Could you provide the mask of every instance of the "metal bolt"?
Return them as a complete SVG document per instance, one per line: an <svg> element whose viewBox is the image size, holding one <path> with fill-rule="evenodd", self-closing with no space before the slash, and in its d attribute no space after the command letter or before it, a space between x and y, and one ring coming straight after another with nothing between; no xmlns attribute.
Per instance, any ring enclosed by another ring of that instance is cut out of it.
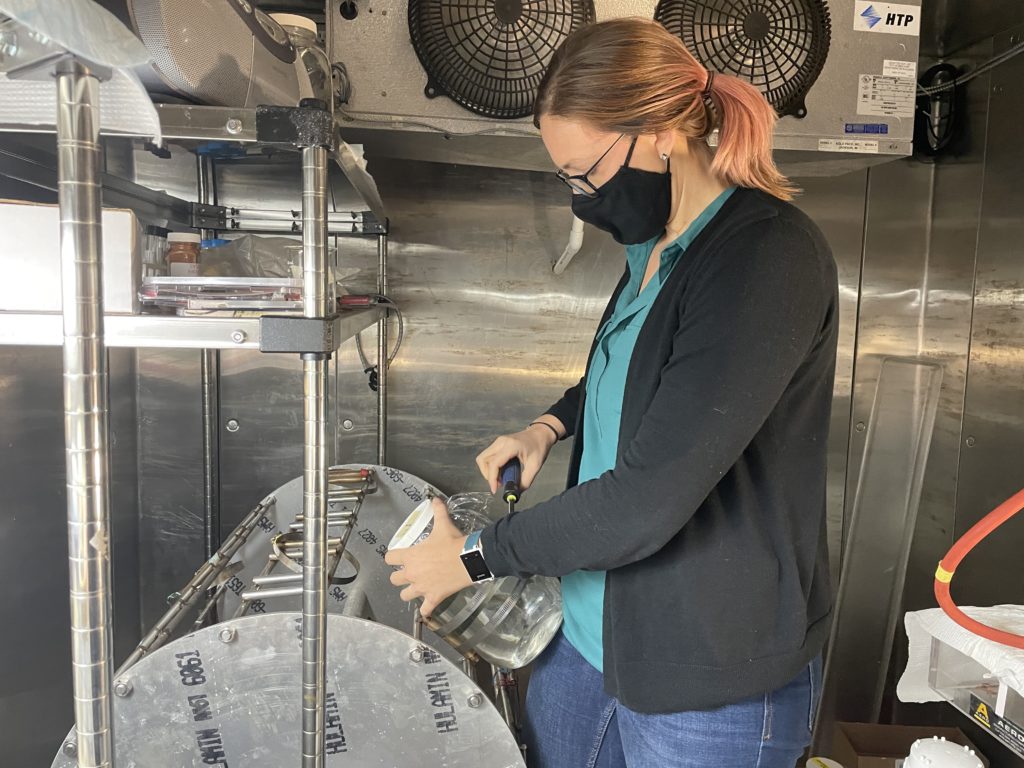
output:
<svg viewBox="0 0 1024 768"><path fill-rule="evenodd" d="M237 118L229 118L226 123L225 127L228 133L234 135L241 133L243 126L242 121Z"/></svg>
<svg viewBox="0 0 1024 768"><path fill-rule="evenodd" d="M168 605L170 605L177 601L181 597L181 593L177 592L173 592L168 595L166 601Z"/></svg>
<svg viewBox="0 0 1024 768"><path fill-rule="evenodd" d="M226 428L228 432L234 433L240 430L240 426L239 422L235 419L229 419L226 423Z"/></svg>
<svg viewBox="0 0 1024 768"><path fill-rule="evenodd" d="M482 694L478 693L474 693L468 698L467 703L470 708L476 708L480 707L483 702L483 698Z"/></svg>
<svg viewBox="0 0 1024 768"><path fill-rule="evenodd" d="M236 638L237 634L235 629L231 627L226 627L219 632L219 639L224 643L232 643Z"/></svg>
<svg viewBox="0 0 1024 768"><path fill-rule="evenodd" d="M417 648L410 652L409 657L411 661L418 663L422 661L423 657L423 652L421 648Z"/></svg>
<svg viewBox="0 0 1024 768"><path fill-rule="evenodd" d="M241 344L245 341L247 337L245 332L239 329L232 331L230 337L233 342L237 344Z"/></svg>
<svg viewBox="0 0 1024 768"><path fill-rule="evenodd" d="M63 744L62 749L63 754L69 757L73 758L77 756L77 746L75 742L71 741L68 741Z"/></svg>
<svg viewBox="0 0 1024 768"><path fill-rule="evenodd" d="M349 431L353 429L354 425L353 421L349 419L345 419L342 423L343 430Z"/></svg>
<svg viewBox="0 0 1024 768"><path fill-rule="evenodd" d="M968 436L965 441L967 446L969 447L973 447L976 443L976 438L973 436Z"/></svg>
<svg viewBox="0 0 1024 768"><path fill-rule="evenodd" d="M127 697L132 693L133 687L129 679L120 679L115 682L113 689L115 695L119 697Z"/></svg>
<svg viewBox="0 0 1024 768"><path fill-rule="evenodd" d="M861 432L865 431L867 425L863 422L858 422L855 426L855 428L857 432Z"/></svg>

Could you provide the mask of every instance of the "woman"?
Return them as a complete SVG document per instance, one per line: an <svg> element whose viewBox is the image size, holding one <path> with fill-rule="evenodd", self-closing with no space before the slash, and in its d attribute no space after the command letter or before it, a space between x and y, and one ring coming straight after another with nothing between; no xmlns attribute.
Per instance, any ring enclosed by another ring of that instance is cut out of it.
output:
<svg viewBox="0 0 1024 768"><path fill-rule="evenodd" d="M422 598L425 613L476 577L539 574L562 577L564 628L538 661L527 692L525 735L529 763L546 768L626 766L630 768L792 768L808 743L820 685L820 656L831 611L824 515L827 436L836 346L836 270L827 245L816 226L788 202L794 190L770 159L774 111L752 86L705 70L675 37L653 22L623 18L576 31L555 55L538 94L536 122L560 177L572 188L574 213L625 244L627 268L600 322L585 377L525 430L498 438L477 460L494 492L500 467L515 456L522 461L524 486L533 480L557 440L574 437L567 491L467 538L456 530L438 504L434 534L419 546L387 554L404 599ZM706 138L718 127L718 151L710 151Z"/></svg>

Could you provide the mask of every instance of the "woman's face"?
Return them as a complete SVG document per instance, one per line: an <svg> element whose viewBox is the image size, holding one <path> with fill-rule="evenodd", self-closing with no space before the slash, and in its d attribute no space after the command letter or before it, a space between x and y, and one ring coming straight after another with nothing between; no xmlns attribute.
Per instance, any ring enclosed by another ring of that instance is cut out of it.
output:
<svg viewBox="0 0 1024 768"><path fill-rule="evenodd" d="M610 179L625 162L631 137L597 129L588 124L571 119L544 115L540 119L540 133L547 151L555 166L569 176L577 176L585 174L592 185L598 188ZM657 172L665 171L665 161L661 159L661 152L671 153L671 136L640 135L629 163L630 167Z"/></svg>

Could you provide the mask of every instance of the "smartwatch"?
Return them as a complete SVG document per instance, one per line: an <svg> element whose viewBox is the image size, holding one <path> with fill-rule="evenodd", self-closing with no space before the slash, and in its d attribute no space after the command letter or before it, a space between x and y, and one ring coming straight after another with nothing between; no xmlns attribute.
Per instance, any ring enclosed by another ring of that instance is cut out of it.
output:
<svg viewBox="0 0 1024 768"><path fill-rule="evenodd" d="M468 536L460 556L464 566L473 583L489 581L494 578L485 561L480 541L481 531L476 531Z"/></svg>

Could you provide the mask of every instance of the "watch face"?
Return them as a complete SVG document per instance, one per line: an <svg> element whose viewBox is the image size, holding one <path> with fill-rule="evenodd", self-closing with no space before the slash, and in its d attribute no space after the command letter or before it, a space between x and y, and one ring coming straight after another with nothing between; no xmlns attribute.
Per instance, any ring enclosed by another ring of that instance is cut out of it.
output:
<svg viewBox="0 0 1024 768"><path fill-rule="evenodd" d="M491 578L492 574L487 567L482 554L478 551L471 551L460 555L463 563L472 581L477 582Z"/></svg>

